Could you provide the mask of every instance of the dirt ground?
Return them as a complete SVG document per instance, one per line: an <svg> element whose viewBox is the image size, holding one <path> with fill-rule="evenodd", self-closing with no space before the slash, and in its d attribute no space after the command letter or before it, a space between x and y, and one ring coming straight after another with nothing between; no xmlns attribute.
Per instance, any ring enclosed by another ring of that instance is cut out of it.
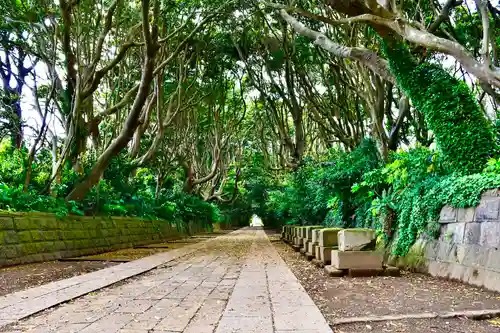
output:
<svg viewBox="0 0 500 333"><path fill-rule="evenodd" d="M54 261L48 262L38 263L9 267L0 269L0 296L19 291L51 282L87 273L120 264L115 262L103 261L63 262Z"/></svg>
<svg viewBox="0 0 500 333"><path fill-rule="evenodd" d="M282 242L275 241L279 236L275 234L269 233L272 243L320 309L331 325L335 319L359 316L371 316L434 312L441 312L465 310L493 309L500 308L500 294L484 290L457 282L434 278L426 275L403 272L402 277L338 278L330 277L309 262L299 252L294 252L292 248ZM372 323L341 325L332 326L334 332L342 333L385 332L452 332L475 333L500 332L500 320L480 321L456 318L458 319L442 319L406 320Z"/></svg>
<svg viewBox="0 0 500 333"><path fill-rule="evenodd" d="M191 244L206 240L227 233L233 230L224 230L219 232L197 234L195 237L170 241L166 243L161 243L159 248L153 247L159 244L151 245L147 248L141 248L127 249L105 253L97 255L81 257L79 259L90 259L93 261L56 261L37 263L0 268L0 296L38 286L52 282L91 272L116 265L120 264L120 262L113 262L110 260L134 260L161 252L172 250Z"/></svg>

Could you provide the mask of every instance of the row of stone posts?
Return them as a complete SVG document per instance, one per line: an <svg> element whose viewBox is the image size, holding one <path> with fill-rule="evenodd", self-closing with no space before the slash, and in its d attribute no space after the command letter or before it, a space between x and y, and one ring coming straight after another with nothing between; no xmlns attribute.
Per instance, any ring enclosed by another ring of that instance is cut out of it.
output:
<svg viewBox="0 0 500 333"><path fill-rule="evenodd" d="M352 277L359 276L374 276L378 275L393 276L398 276L400 272L398 268L385 265L383 253L375 251L377 238L374 230L368 229L358 229L326 228L322 226L299 226L285 225L282 230L282 240L292 246L296 252L300 252L304 255L317 266L323 268L331 276L341 276L348 275Z"/></svg>

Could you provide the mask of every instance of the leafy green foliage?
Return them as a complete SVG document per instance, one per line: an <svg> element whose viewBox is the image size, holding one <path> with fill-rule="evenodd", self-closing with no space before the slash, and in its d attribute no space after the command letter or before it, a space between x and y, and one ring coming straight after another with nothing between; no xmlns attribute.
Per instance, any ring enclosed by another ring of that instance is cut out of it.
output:
<svg viewBox="0 0 500 333"><path fill-rule="evenodd" d="M82 202L65 201L64 197L70 190L72 185L77 183L82 176L76 173L68 164L63 170L61 177L61 184L54 186L52 195L39 194L43 190L50 173L47 168L50 163L49 153L45 151L37 155L38 161L34 164L32 181L27 192L23 192L24 172L24 167L27 157L26 149L13 149L9 140L0 141L0 210L19 211L35 211L55 213L59 216L64 216L69 214L86 215L103 215L143 217L150 219L162 219L182 223L193 222L204 226L208 226L221 220L221 213L216 205L203 201L199 196L183 193L181 184L162 189L156 197L156 180L151 169L143 168L136 169L134 178L129 177L132 167L129 161L124 154L114 160L104 174L103 178ZM89 164L93 163L92 156L83 161L87 170Z"/></svg>
<svg viewBox="0 0 500 333"><path fill-rule="evenodd" d="M500 159L494 158L493 158L488 161L487 166L484 171L486 173L500 174Z"/></svg>
<svg viewBox="0 0 500 333"><path fill-rule="evenodd" d="M444 205L449 205L455 207L470 207L478 204L482 192L490 188L494 188L500 186L500 175L496 174L475 174L464 176L456 176L452 175L441 177L430 177L422 182L408 188L395 199L398 201L398 223L399 237L396 241L396 246L394 252L397 255L405 255L422 232L429 231L433 232L432 227L432 223L438 220L440 211Z"/></svg>
<svg viewBox="0 0 500 333"><path fill-rule="evenodd" d="M454 21L457 23L453 30L457 40L462 45L470 52L476 56L478 56L481 48L481 42L483 30L480 13L477 11L469 11L466 6L458 6L454 13ZM496 20L492 17L490 21L491 36L497 36L496 40L497 48L500 43L500 25L496 24Z"/></svg>
<svg viewBox="0 0 500 333"><path fill-rule="evenodd" d="M491 126L482 113L470 90L464 82L458 80L450 75L440 66L429 64L418 65L412 58L407 47L403 44L394 42L390 43L383 41L384 50L388 58L391 71L395 76L399 85L411 99L417 109L423 113L430 129L434 132L438 146L443 155L443 163L448 164L451 171L463 174L469 174L482 171L487 160L494 150L494 144Z"/></svg>
<svg viewBox="0 0 500 333"><path fill-rule="evenodd" d="M61 198L49 196L42 196L33 191L27 192L23 192L22 186L14 187L9 187L7 184L0 182L0 210L17 211L37 211L53 213L59 216L65 216L69 214L83 215L80 205L75 202L67 202Z"/></svg>
<svg viewBox="0 0 500 333"><path fill-rule="evenodd" d="M315 161L309 158L304 160L302 166L292 174L284 175L281 184L263 190L266 194L265 198L264 212L265 216L271 216L281 224L296 224L338 226L358 226L359 218L356 213L358 203L356 196L350 191L353 184L360 181L363 174L368 172L380 166L380 160L374 140L365 139L352 153L332 151L325 161Z"/></svg>
<svg viewBox="0 0 500 333"><path fill-rule="evenodd" d="M470 207L478 204L482 192L488 189L500 186L500 174L496 173L494 162L490 162L491 169L489 173L468 175L463 176L454 174L450 175L446 169L446 164L441 163L442 157L425 147L417 147L413 149L392 154L389 163L379 169L365 174L361 183L353 186L352 191L360 196L360 201L371 202L369 209L377 222L373 227L377 228L388 236L397 231L398 236L395 240L394 254L402 256L407 254L409 249L422 234L426 233L430 236L436 236L436 229L434 225L438 220L441 209L446 205L457 207ZM391 225L389 231L383 221L391 210L397 214L396 224Z"/></svg>

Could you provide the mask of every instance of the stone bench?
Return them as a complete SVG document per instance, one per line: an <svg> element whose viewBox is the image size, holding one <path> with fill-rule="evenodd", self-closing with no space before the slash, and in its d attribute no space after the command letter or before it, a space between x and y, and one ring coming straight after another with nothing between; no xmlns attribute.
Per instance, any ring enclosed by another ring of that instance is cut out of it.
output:
<svg viewBox="0 0 500 333"><path fill-rule="evenodd" d="M338 232L338 249L332 250L330 252L331 265L324 267L327 274L331 276L338 276L349 275L350 277L373 276L383 275L388 276L399 276L399 269L392 267L384 267L383 263L384 257L383 253L374 251L376 247L376 231L369 229L345 229Z"/></svg>
<svg viewBox="0 0 500 333"><path fill-rule="evenodd" d="M344 229L338 233L338 243L339 251L370 251L375 250L376 246L376 234L375 230L369 229Z"/></svg>
<svg viewBox="0 0 500 333"><path fill-rule="evenodd" d="M295 232L293 239L292 246L296 252L300 251L300 250L303 245L303 231L305 227L301 226L297 226L293 228Z"/></svg>
<svg viewBox="0 0 500 333"><path fill-rule="evenodd" d="M290 239L290 245L293 246L295 242L295 238L297 234L297 226L291 226Z"/></svg>
<svg viewBox="0 0 500 333"><path fill-rule="evenodd" d="M293 240L296 234L296 226L290 226L288 238L290 244L293 244Z"/></svg>
<svg viewBox="0 0 500 333"><path fill-rule="evenodd" d="M302 237L304 227L300 226L301 227L297 227L297 233L296 238L295 245L300 246L302 245L303 237L303 235Z"/></svg>
<svg viewBox="0 0 500 333"><path fill-rule="evenodd" d="M294 226L292 230L292 245L296 245L298 234L299 229L298 229L299 227L298 226Z"/></svg>
<svg viewBox="0 0 500 333"><path fill-rule="evenodd" d="M291 243L292 231L293 226L291 225L286 225L282 227L282 240L287 243Z"/></svg>
<svg viewBox="0 0 500 333"><path fill-rule="evenodd" d="M331 251L338 248L338 233L344 229L338 228L327 228L319 230L318 241L318 245L315 250L315 259L323 264L327 264L331 262Z"/></svg>
<svg viewBox="0 0 500 333"><path fill-rule="evenodd" d="M324 228L321 226L306 226L304 231L303 232L303 246L301 250L301 253L305 255L306 255L309 250L309 244L312 243L312 238L313 230Z"/></svg>
<svg viewBox="0 0 500 333"><path fill-rule="evenodd" d="M313 229L311 232L312 237L310 243L308 243L308 247L309 247L306 254L307 260L311 260L315 258L316 256L316 248L319 247L319 233L323 228L319 229Z"/></svg>
<svg viewBox="0 0 500 333"><path fill-rule="evenodd" d="M347 251L333 250L330 251L331 265L337 269L383 269L383 253L378 252L374 251Z"/></svg>
<svg viewBox="0 0 500 333"><path fill-rule="evenodd" d="M312 229L311 232L311 242L308 242L308 251L306 252L306 256L308 260L313 260L311 259L315 258L316 249L319 245L319 233L322 228L320 229Z"/></svg>

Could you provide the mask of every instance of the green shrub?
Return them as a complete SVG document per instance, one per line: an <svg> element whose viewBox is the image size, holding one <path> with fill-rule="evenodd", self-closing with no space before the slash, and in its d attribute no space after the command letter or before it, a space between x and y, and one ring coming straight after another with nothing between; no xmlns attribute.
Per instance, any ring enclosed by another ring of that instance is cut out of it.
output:
<svg viewBox="0 0 500 333"><path fill-rule="evenodd" d="M381 162L375 142L367 138L356 149L349 153L337 151L333 151L319 162L310 158L305 158L301 166L293 173L282 177L281 184L268 187L263 186L265 195L264 215L282 224L321 225L332 226L356 226L360 217L355 213L358 206L355 195L350 191L353 184L360 181L363 174L379 167Z"/></svg>
<svg viewBox="0 0 500 333"><path fill-rule="evenodd" d="M484 170L485 174L486 173L500 174L500 159L496 158L490 158L492 159L488 160L486 168Z"/></svg>
<svg viewBox="0 0 500 333"><path fill-rule="evenodd" d="M40 195L33 191L23 192L22 184L16 187L12 187L4 183L0 183L0 210L17 211L34 211L54 213L60 216L65 216L69 214L83 215L81 205L73 201L67 202L62 198Z"/></svg>

